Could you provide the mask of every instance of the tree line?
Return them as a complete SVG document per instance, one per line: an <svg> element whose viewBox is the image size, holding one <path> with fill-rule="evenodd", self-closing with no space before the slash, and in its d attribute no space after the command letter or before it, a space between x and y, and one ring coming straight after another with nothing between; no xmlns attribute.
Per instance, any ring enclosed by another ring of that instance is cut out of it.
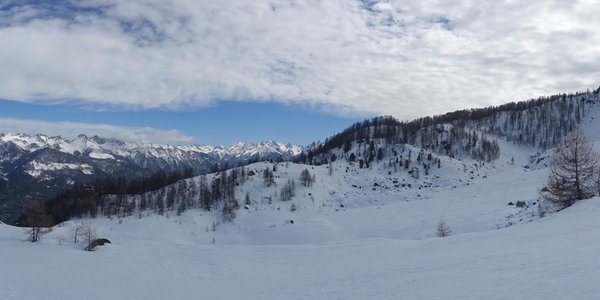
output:
<svg viewBox="0 0 600 300"><path fill-rule="evenodd" d="M98 204L103 204L102 198L108 195L112 195L121 196L135 194L141 194L157 190L186 178L192 178L193 172L190 167L181 172L175 171L168 173L163 170L158 171L145 178L137 179L128 179L124 177L98 179L91 182L77 184L71 188L58 194L45 203L35 202L28 206L17 222L18 225L27 225L32 222L27 220L32 214L31 208L33 207L33 214L37 215L42 214L46 214L50 216L51 221L44 222L54 224L63 222L73 217L81 217L87 215L97 215Z"/></svg>

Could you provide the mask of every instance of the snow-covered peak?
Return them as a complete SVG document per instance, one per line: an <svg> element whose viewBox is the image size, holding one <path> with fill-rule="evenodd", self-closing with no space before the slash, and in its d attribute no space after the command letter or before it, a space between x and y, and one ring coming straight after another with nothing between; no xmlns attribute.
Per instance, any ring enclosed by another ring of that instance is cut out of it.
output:
<svg viewBox="0 0 600 300"><path fill-rule="evenodd" d="M65 139L61 137L49 137L43 134L29 135L21 133L0 133L0 143L12 143L24 150L34 150L38 148L42 148L52 144L56 144L61 142Z"/></svg>
<svg viewBox="0 0 600 300"><path fill-rule="evenodd" d="M61 152L73 155L85 155L95 159L109 159L115 156L134 157L141 155L167 159L175 157L179 158L186 155L201 154L212 156L218 159L234 159L242 161L254 158L272 158L279 156L288 159L298 154L302 151L301 147L289 144L284 144L273 141L267 141L255 143L247 143L241 142L228 146L192 145L183 145L179 146L166 144L155 144L145 141L124 141L96 136L89 137L84 134L80 134L76 138L70 139L59 136L52 137L42 134L31 135L20 133L0 133L0 144L10 142L25 151L34 151L46 148L57 150Z"/></svg>
<svg viewBox="0 0 600 300"><path fill-rule="evenodd" d="M269 158L272 156L282 156L285 158L290 158L299 154L302 152L302 147L290 144L285 144L273 141L266 141L255 143L247 143L239 141L240 142L227 146L196 145L182 146L177 146L177 148L186 151L202 153L211 155L215 155L221 158L230 158L234 157L248 159L256 157Z"/></svg>
<svg viewBox="0 0 600 300"><path fill-rule="evenodd" d="M284 144L273 141L264 141L257 143L249 143L251 144L240 142L223 149L223 150L231 155L243 156L246 155L250 156L255 155L265 155L269 153L273 153L286 154L292 156L299 154L303 148L289 144Z"/></svg>

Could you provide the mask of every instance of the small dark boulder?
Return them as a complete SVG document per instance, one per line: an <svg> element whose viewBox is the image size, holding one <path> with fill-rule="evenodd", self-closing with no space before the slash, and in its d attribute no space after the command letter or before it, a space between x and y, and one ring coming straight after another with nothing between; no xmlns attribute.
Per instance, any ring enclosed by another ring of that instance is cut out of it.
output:
<svg viewBox="0 0 600 300"><path fill-rule="evenodd" d="M512 206L515 204L512 202L510 202L506 205Z"/></svg>
<svg viewBox="0 0 600 300"><path fill-rule="evenodd" d="M99 238L101 239L96 239L92 241L88 247L87 246L86 250L91 251L97 246L101 246L107 243L111 243L108 239L104 238Z"/></svg>
<svg viewBox="0 0 600 300"><path fill-rule="evenodd" d="M525 201L517 201L516 203L516 207L521 208L522 208L527 206Z"/></svg>

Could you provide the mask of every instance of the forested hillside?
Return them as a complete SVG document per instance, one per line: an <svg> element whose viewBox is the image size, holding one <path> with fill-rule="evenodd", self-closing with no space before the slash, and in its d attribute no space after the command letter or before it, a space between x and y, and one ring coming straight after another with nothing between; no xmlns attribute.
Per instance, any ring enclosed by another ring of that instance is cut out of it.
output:
<svg viewBox="0 0 600 300"><path fill-rule="evenodd" d="M298 161L311 164L324 164L333 156L341 155L349 159L353 153L355 157L362 157L371 162L378 154L379 149L371 146L373 140L385 141L385 145L399 144L409 144L438 154L456 158L467 157L482 161L491 161L498 158L500 150L496 138L503 138L519 145L525 145L543 150L553 147L580 124L592 108L599 104L600 88L592 92L555 95L522 102L513 102L498 106L476 109L461 110L431 117L420 118L409 122L400 121L390 116L379 117L354 124L343 131L322 142L314 143L298 157ZM368 145L368 151L363 151L365 147L358 147L359 152L349 153L354 144Z"/></svg>

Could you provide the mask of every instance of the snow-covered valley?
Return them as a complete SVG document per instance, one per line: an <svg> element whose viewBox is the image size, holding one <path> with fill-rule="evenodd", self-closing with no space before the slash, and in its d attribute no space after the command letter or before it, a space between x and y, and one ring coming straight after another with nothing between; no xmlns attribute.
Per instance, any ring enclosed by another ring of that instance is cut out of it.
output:
<svg viewBox="0 0 600 300"><path fill-rule="evenodd" d="M600 198L587 199L556 213L539 206L540 193L548 186L549 164L555 152L553 146L579 127L599 150L600 100L597 92L530 101L501 108L484 109L404 123L383 117L359 123L321 143L310 145L291 159L273 159L167 183L129 193L125 182L111 194L94 194L98 189L109 190L108 186L82 186L78 192L45 204L61 222L35 243L24 242L26 229L0 224L0 299L332 299L594 299L600 291L594 277L600 264L596 238L600 225ZM111 240L93 251L83 251L87 243L73 240L73 231L81 226L94 229L96 237ZM70 164L43 164L36 168L51 171L76 168ZM240 144L232 148L242 154L252 148ZM439 227L443 222L447 227L440 238ZM560 124L554 127L543 124L547 120ZM110 159L96 154L94 160ZM463 114L471 114L466 122Z"/></svg>
<svg viewBox="0 0 600 300"><path fill-rule="evenodd" d="M224 224L218 212L190 209L179 215L161 216L150 213L122 218L75 219L57 226L37 244L22 242L25 237L22 228L0 225L0 264L4 270L0 283L1 299L189 299L208 298L231 299L542 299L593 299L600 290L594 283L600 254L594 241L600 226L600 199L595 198L581 202L568 209L541 219L532 216L534 210L522 209L506 204L519 201L535 201L547 175L547 168L532 170L524 168L528 152L526 148L513 146L512 151L504 151L517 161L513 165L505 155L494 163L474 169L473 174L462 170L464 162L444 160L445 167L417 180L401 174L390 176L385 164L376 164L370 169L354 169L344 161L333 162L333 174L329 175L328 166L309 167L316 180L311 188L298 185L294 199L282 203L276 196L279 188L263 186L262 178L256 176L237 189L239 194L252 191L252 204L239 210L236 220ZM81 221L97 229L98 235L113 241L93 252L82 251L83 245L69 242L69 229ZM281 187L288 178L295 178L307 166L282 163L274 174L277 186ZM431 182L439 187L394 190L390 178L418 183ZM436 224L444 219L452 230L452 236L443 238L435 237ZM260 170L271 163L257 163L247 168ZM266 199L273 194L271 205Z"/></svg>

